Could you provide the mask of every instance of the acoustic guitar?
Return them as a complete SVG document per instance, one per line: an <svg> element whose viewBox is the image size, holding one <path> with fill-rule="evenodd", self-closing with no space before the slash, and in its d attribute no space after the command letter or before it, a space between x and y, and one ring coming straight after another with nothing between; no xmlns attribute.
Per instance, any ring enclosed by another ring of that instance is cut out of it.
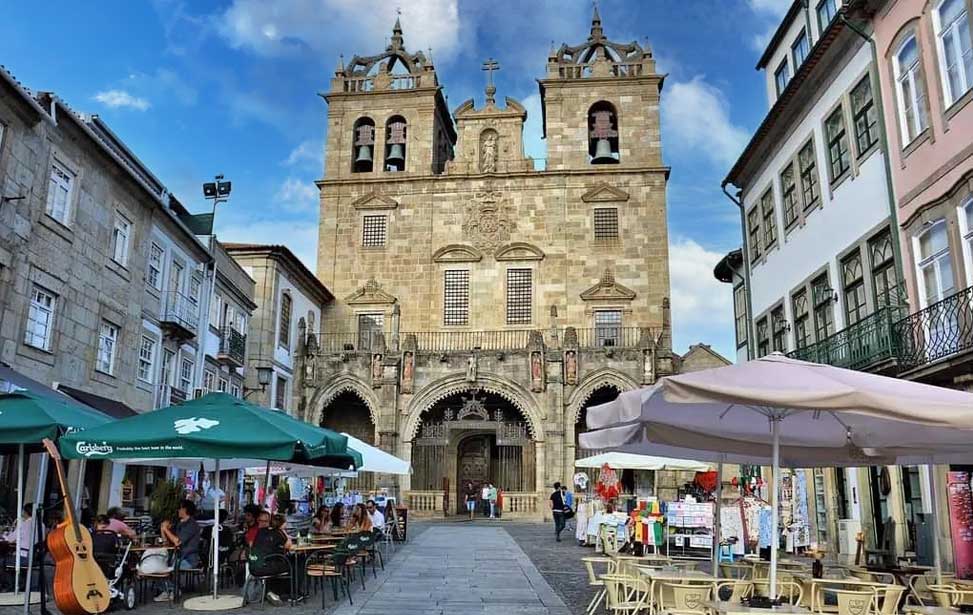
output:
<svg viewBox="0 0 973 615"><path fill-rule="evenodd" d="M61 492L64 499L65 520L49 532L46 542L55 564L53 587L55 605L63 615L81 615L102 613L108 609L110 604L110 592L107 580L93 556L92 538L87 528L83 527L78 520L58 449L50 439L43 439L43 445L54 461Z"/></svg>

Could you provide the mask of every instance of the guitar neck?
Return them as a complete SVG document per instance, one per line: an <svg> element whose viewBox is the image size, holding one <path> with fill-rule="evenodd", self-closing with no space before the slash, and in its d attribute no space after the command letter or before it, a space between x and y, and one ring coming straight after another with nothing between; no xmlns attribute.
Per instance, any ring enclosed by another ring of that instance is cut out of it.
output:
<svg viewBox="0 0 973 615"><path fill-rule="evenodd" d="M74 510L74 503L70 488L66 477L60 456L53 456L54 462L61 492L64 499L64 509L67 522L72 526L78 540L80 540L81 536L79 522Z"/></svg>

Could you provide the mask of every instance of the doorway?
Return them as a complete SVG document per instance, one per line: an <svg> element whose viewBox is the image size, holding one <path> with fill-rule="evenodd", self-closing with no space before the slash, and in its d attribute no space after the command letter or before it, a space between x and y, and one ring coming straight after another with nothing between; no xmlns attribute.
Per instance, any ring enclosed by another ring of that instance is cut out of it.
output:
<svg viewBox="0 0 973 615"><path fill-rule="evenodd" d="M479 434L465 437L459 442L457 452L457 495L456 510L461 512L465 510L464 498L467 484L471 482L478 493L485 483L491 481L490 472L491 452L495 436L488 434Z"/></svg>

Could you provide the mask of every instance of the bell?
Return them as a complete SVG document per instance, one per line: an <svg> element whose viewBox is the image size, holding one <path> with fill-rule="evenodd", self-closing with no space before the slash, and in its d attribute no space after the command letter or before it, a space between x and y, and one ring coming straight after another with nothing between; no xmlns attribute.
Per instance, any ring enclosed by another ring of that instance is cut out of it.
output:
<svg viewBox="0 0 973 615"><path fill-rule="evenodd" d="M402 144L395 143L391 145L386 161L388 163L398 164L399 163L404 163L404 152Z"/></svg>
<svg viewBox="0 0 973 615"><path fill-rule="evenodd" d="M611 146L608 139L599 138L596 145L595 153L592 159L592 164L609 164L618 163L617 159L613 157Z"/></svg>
<svg viewBox="0 0 973 615"><path fill-rule="evenodd" d="M362 145L358 147L358 151L357 156L355 162L357 164L366 164L370 165L373 161L371 153L371 148L367 145Z"/></svg>

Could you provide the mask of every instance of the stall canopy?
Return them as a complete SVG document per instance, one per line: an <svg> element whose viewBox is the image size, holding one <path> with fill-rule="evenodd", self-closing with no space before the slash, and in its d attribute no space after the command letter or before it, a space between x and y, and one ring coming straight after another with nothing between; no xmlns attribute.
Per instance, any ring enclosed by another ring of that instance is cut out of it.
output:
<svg viewBox="0 0 973 615"><path fill-rule="evenodd" d="M576 460L575 466L581 468L600 468L605 464L614 469L693 471L701 472L712 470L712 465L699 462L665 457L619 452L608 452Z"/></svg>
<svg viewBox="0 0 973 615"><path fill-rule="evenodd" d="M653 387L623 394L615 401L588 409L587 424L593 431L580 435L581 447L597 449L655 450L659 444L676 454L679 450L692 451L692 457L716 461L770 460L774 470L771 495L773 509L771 587L776 589L777 531L777 496L780 467L900 465L973 462L973 450L969 444L973 435L973 394L788 358L776 353L753 361L666 378ZM938 541L934 541L936 562L939 566Z"/></svg>
<svg viewBox="0 0 973 615"><path fill-rule="evenodd" d="M358 467L358 471L402 475L411 474L411 468L409 463L374 446L368 444L346 433L342 434L348 438L348 447L361 454L363 463Z"/></svg>
<svg viewBox="0 0 973 615"><path fill-rule="evenodd" d="M93 459L185 458L198 459L251 459L292 462L352 470L362 464L361 454L349 449L347 436L300 421L281 411L267 409L223 393L211 393L198 399L113 422L87 432L65 435L60 442L61 454L70 459L88 458Z"/></svg>

